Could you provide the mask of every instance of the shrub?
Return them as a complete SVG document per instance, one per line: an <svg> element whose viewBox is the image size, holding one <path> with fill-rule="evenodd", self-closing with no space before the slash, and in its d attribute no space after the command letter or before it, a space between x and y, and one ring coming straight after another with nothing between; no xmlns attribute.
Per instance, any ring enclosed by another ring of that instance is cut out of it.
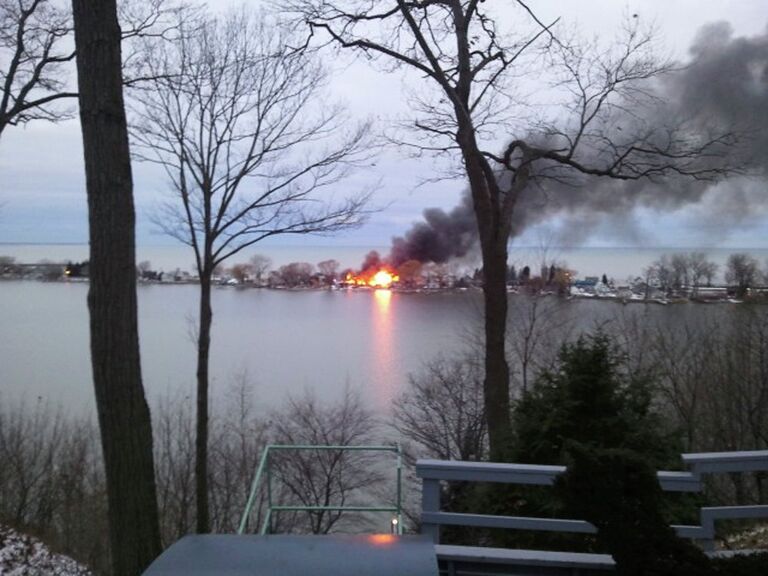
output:
<svg viewBox="0 0 768 576"><path fill-rule="evenodd" d="M763 552L752 554L737 554L727 557L719 557L712 560L712 567L716 575L721 576L763 576L768 573L768 553Z"/></svg>
<svg viewBox="0 0 768 576"><path fill-rule="evenodd" d="M654 468L646 457L630 450L596 448L572 442L568 444L568 471L557 480L555 491L570 513L590 522L598 529L597 541L616 560L616 571L619 576L677 576L681 575L704 576L714 574L708 558L692 542L679 538L663 516L663 494L658 482Z"/></svg>

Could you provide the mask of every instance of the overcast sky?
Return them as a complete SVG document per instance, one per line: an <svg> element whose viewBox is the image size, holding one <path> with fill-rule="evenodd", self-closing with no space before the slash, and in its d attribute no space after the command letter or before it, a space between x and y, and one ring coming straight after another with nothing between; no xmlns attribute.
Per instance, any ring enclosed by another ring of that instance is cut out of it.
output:
<svg viewBox="0 0 768 576"><path fill-rule="evenodd" d="M0 243L87 243L87 213L79 123L73 120L54 125L41 122L7 130L0 142ZM718 21L729 21L736 36L751 36L768 32L768 9L765 0L648 0L624 2L617 0L531 0L531 4L545 22L561 15L564 25L577 25L587 35L611 36L626 12L638 14L641 18L656 21L664 48L679 60L686 60L688 48L702 25ZM412 161L392 150L383 150L374 167L358 175L345 185L352 187L378 183L375 202L384 208L361 229L344 233L330 239L300 239L308 244L333 243L344 245L386 245L392 235L403 233L426 207L450 208L456 204L464 184L460 181L419 185L423 180L434 177L441 165L428 161ZM671 213L662 213L646 210L636 215L637 225L632 236L624 236L608 223L598 227L588 242L595 245L628 245L689 246L768 247L768 225L762 217L755 217L730 229L717 229L717 220L700 218L695 209L684 209ZM334 79L334 92L346 101L351 113L360 118L374 117L377 129L383 129L397 117L405 114L402 77L373 71L361 62L338 71ZM174 243L157 233L148 219L155 203L168 189L163 177L149 166L136 164L135 169L138 241L142 245ZM519 240L523 244L542 232L535 228ZM505 0L487 0L502 6Z"/></svg>

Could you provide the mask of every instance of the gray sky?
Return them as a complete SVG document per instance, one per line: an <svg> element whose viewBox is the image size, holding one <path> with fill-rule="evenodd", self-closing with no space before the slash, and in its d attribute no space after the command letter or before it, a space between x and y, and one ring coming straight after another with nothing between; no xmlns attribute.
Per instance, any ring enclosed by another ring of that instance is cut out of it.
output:
<svg viewBox="0 0 768 576"><path fill-rule="evenodd" d="M57 124L35 123L23 128L10 128L0 141L0 243L78 243L87 241L87 212L79 124L73 120ZM530 2L544 21L561 15L564 25L577 25L585 35L611 36L627 11L656 22L663 48L682 61L700 26L717 21L729 21L736 36L751 36L768 32L768 9L764 0L649 0L624 2L617 0L541 0ZM413 161L390 149L383 150L374 167L345 184L350 187L380 182L374 202L383 207L363 228L330 238L301 238L296 243L385 246L393 235L402 234L426 207L450 208L457 203L464 184L460 181L418 185L441 169L438 163L427 160ZM760 213L726 229L713 218L704 218L695 206L663 214L647 208L636 214L634 234L628 234L609 222L594 225L596 231L587 242L597 245L628 245L691 246L768 247L768 224ZM345 100L352 114L361 118L372 117L380 130L407 114L402 87L415 79L376 72L361 62L340 67L334 79L334 93ZM138 242L143 245L174 243L155 232L147 217L156 201L168 189L162 176L148 165L135 164ZM548 222L527 232L518 242L532 242L557 222ZM507 4L501 0L488 0L503 7Z"/></svg>

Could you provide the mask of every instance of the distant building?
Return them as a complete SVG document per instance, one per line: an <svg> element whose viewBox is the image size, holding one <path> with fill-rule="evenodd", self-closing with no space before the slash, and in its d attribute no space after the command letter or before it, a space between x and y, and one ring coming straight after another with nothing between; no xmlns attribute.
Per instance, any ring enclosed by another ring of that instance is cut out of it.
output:
<svg viewBox="0 0 768 576"><path fill-rule="evenodd" d="M574 281L573 284L574 287L582 289L594 289L598 281L598 277L586 277L586 278Z"/></svg>

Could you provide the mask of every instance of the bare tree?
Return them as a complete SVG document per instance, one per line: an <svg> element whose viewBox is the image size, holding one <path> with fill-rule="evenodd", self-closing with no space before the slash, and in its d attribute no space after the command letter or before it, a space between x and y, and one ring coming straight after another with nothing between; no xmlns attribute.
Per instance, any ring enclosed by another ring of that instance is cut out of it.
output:
<svg viewBox="0 0 768 576"><path fill-rule="evenodd" d="M678 292L682 292L687 291L690 287L690 260L687 255L680 253L676 253L671 256L670 261L670 265L672 269L672 278L671 285L674 290Z"/></svg>
<svg viewBox="0 0 768 576"><path fill-rule="evenodd" d="M364 126L345 132L342 110L318 101L324 81L324 71L309 54L289 54L290 33L277 23L242 9L220 18L203 14L195 24L180 21L181 32L175 40L149 43L145 59L145 76L153 79L135 91L135 122L133 137L142 158L159 164L164 168L175 196L155 219L163 231L193 248L200 282L200 302L197 344L197 531L206 533L210 526L207 501L208 399L209 362L212 318L211 283L215 267L247 247L276 234L328 233L359 225L368 196L364 192L337 199L330 187L341 180L361 151L366 130Z"/></svg>
<svg viewBox="0 0 768 576"><path fill-rule="evenodd" d="M557 284L559 293L564 294L570 289L570 278L576 274L569 271L566 262L558 262L554 244L555 236L543 233L539 236L533 257L541 271L542 277L539 283L528 282L523 293L512 301L508 315L508 355L513 361L514 365L510 372L510 382L513 387L511 391L513 397L528 390L534 376L544 368L555 362L561 346L571 337L573 329L573 320L560 301L547 297L544 289L550 290Z"/></svg>
<svg viewBox="0 0 768 576"><path fill-rule="evenodd" d="M698 295L699 289L702 285L706 280L707 285L711 285L712 280L717 271L718 265L708 259L707 255L702 252L691 252L688 256L690 271L691 284L694 297Z"/></svg>
<svg viewBox="0 0 768 576"><path fill-rule="evenodd" d="M211 497L212 501L212 526L217 533L232 533L236 531L255 476L260 458L269 440L269 424L267 419L257 414L252 384L249 380L246 372L236 375L235 382L225 399L214 411L215 420L212 429L212 461L215 465L211 473L212 483ZM255 526L260 526L262 517L266 510L266 499L262 493L255 513L250 514Z"/></svg>
<svg viewBox="0 0 768 576"><path fill-rule="evenodd" d="M115 0L73 0L80 112L83 140L89 215L90 263L90 286L88 296L93 377L107 485L112 568L114 576L134 576L140 574L161 551L153 457L151 422L141 377L138 334L135 259L135 211L127 126L122 89L121 37Z"/></svg>
<svg viewBox="0 0 768 576"><path fill-rule="evenodd" d="M265 275L272 265L272 260L268 257L257 253L256 255L252 256L249 262L252 268L257 285L261 286L263 283Z"/></svg>
<svg viewBox="0 0 768 576"><path fill-rule="evenodd" d="M344 511L323 509L322 507L361 505L369 499L371 491L381 483L381 474L377 471L370 453L358 451L319 450L279 451L274 456L276 482L286 488L292 503L316 508L306 513L309 531L314 534L329 533L344 517ZM347 389L340 402L324 405L308 392L300 398L290 398L283 409L273 414L273 442L283 445L359 446L372 443L375 428L372 415L363 405L358 394Z"/></svg>
<svg viewBox="0 0 768 576"><path fill-rule="evenodd" d="M239 374L223 396L224 400L211 411L211 460L213 464L211 474L211 522L215 532L224 533L235 531L264 447L268 444L268 424L266 419L256 414L252 388L246 374ZM164 545L169 545L181 537L195 531L195 403L193 397L176 393L162 399L156 411L155 440L158 486L158 497L161 514L161 526ZM260 500L258 510L252 516L258 527L264 503Z"/></svg>
<svg viewBox="0 0 768 576"><path fill-rule="evenodd" d="M143 277L147 275L152 269L151 262L147 260L142 260L137 265L137 272L139 277Z"/></svg>
<svg viewBox="0 0 768 576"><path fill-rule="evenodd" d="M736 253L730 255L726 263L725 279L729 286L734 287L737 296L742 297L746 295L748 288L753 287L759 276L759 265L756 259L745 253Z"/></svg>
<svg viewBox="0 0 768 576"><path fill-rule="evenodd" d="M549 298L536 292L531 294L519 295L511 306L509 318L509 349L511 358L515 360L516 366L511 375L512 382L516 383L518 387L517 392L524 393L528 390L534 376L555 361L560 347L571 338L574 324L569 312L559 299Z"/></svg>
<svg viewBox="0 0 768 576"><path fill-rule="evenodd" d="M251 274L252 272L252 268L250 264L244 264L240 263L234 265L229 269L229 273L233 279L237 281L240 285L250 281Z"/></svg>
<svg viewBox="0 0 768 576"><path fill-rule="evenodd" d="M327 282L332 282L337 276L340 265L338 261L334 259L330 259L319 262L317 265L319 272L325 276Z"/></svg>
<svg viewBox="0 0 768 576"><path fill-rule="evenodd" d="M309 284L313 272L313 268L312 264L305 262L292 262L279 268L277 272L279 278L282 284L289 287L305 286Z"/></svg>
<svg viewBox="0 0 768 576"><path fill-rule="evenodd" d="M75 51L71 41L72 23L71 13L66 3L59 0L0 0L0 139L6 127L22 125L35 120L59 121L72 118L72 110L60 105L62 100L74 100L78 95L68 83L68 67L75 57ZM178 8L166 0L123 0L119 6L119 19L122 27L121 38L129 44L123 63L125 70L132 70L134 60L139 58L139 48L135 40L142 37L167 37L174 29L167 17ZM142 80L129 74L125 79L128 84Z"/></svg>
<svg viewBox="0 0 768 576"><path fill-rule="evenodd" d="M366 0L293 0L280 4L307 22L313 36L392 66L411 69L436 90L417 89L411 100L420 137L416 142L400 141L418 151L445 154L459 160L460 170L468 180L480 240L484 280L485 336L485 397L492 459L502 459L510 432L509 367L505 356L507 303L506 281L508 246L516 202L520 195L546 177L565 182L577 175L622 179L661 178L673 174L705 178L722 173L722 163L703 165L696 161L700 155L716 156L730 139L719 135L699 137L674 124L657 131L642 122L615 123L616 115L631 107L637 116L650 97L644 82L670 70L670 65L653 57L651 35L641 30L637 19L627 23L620 38L608 49L593 43L569 43L553 36L555 22L543 23L522 0L515 1L516 11L508 17L531 24L527 32L512 36L503 30L489 3L478 0L444 0L426 1L390 0L373 3ZM559 92L566 98L556 120L521 126L520 119L529 115L517 106L516 83L533 69L553 71ZM502 148L498 143L501 136L510 143Z"/></svg>
<svg viewBox="0 0 768 576"><path fill-rule="evenodd" d="M712 452L742 449L759 450L768 447L768 333L765 313L761 308L740 307L724 313L720 310L708 311L708 315L690 322L652 328L654 337L647 362L661 377L660 391L678 426L685 432L686 451ZM711 485L716 491L729 490L741 504L764 502L768 492L768 478L759 473L752 476L736 474L723 479L726 483Z"/></svg>
<svg viewBox="0 0 768 576"><path fill-rule="evenodd" d="M664 254L658 259L653 262L649 267L644 270L644 274L646 278L646 284L653 284L661 290L666 296L673 287L674 273L669 255ZM646 292L646 298L649 296Z"/></svg>
<svg viewBox="0 0 768 576"><path fill-rule="evenodd" d="M76 56L67 40L72 28L70 13L52 0L0 0L0 139L7 126L21 125L34 120L58 121L70 117L70 113L56 106L59 100L77 97L76 93L67 89L66 75L63 67Z"/></svg>
<svg viewBox="0 0 768 576"><path fill-rule="evenodd" d="M89 419L72 418L39 399L35 404L4 402L0 410L0 457L4 464L0 476L0 526L12 526L27 533L33 533L58 552L68 555L87 565L95 572L108 572L108 545L105 532L107 515L103 473L99 452L98 433ZM9 569L4 556L2 567L6 573ZM29 572L38 573L32 568L26 567Z"/></svg>
<svg viewBox="0 0 768 576"><path fill-rule="evenodd" d="M428 362L418 373L409 375L409 386L400 396L394 399L392 408L393 426L403 442L406 461L409 465L405 477L405 514L412 526L419 526L420 520L421 482L415 475L414 464L418 457L436 458L447 460L480 461L488 457L488 438L483 397L483 368L482 355L470 351L451 358L440 356ZM460 502L468 493L467 483L451 483L443 486L441 500L446 508Z"/></svg>
<svg viewBox="0 0 768 576"><path fill-rule="evenodd" d="M483 460L487 455L487 433L484 404L482 400L482 360L471 353L452 360L440 357L428 362L420 373L409 376L409 387L404 393L393 401L393 425L400 435L414 444L416 456L437 458L447 460Z"/></svg>
<svg viewBox="0 0 768 576"><path fill-rule="evenodd" d="M194 441L194 404L180 395L162 398L155 409L154 426L154 443L160 526L163 545L168 546L179 538L194 531L194 512L195 494L194 471L195 452Z"/></svg>

